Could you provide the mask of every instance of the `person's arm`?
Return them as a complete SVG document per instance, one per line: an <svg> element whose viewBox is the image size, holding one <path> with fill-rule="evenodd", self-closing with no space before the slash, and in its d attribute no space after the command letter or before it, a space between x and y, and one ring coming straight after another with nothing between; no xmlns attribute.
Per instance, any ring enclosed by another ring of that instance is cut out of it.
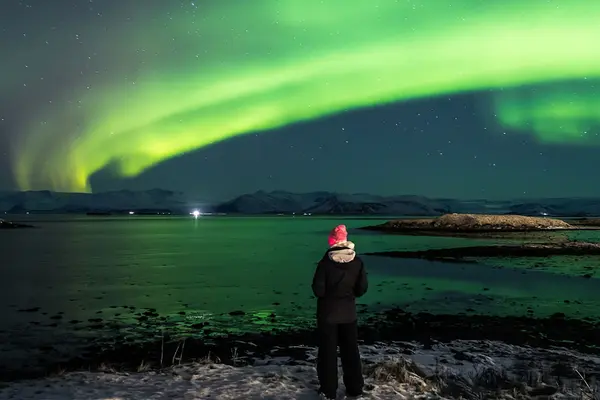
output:
<svg viewBox="0 0 600 400"><path fill-rule="evenodd" d="M313 278L312 287L313 292L316 297L321 298L325 297L326 287L326 276L325 267L321 261L318 264Z"/></svg>
<svg viewBox="0 0 600 400"><path fill-rule="evenodd" d="M368 281L366 271L361 259L361 264L359 274L356 282L354 287L354 291L355 297L360 297L364 295L367 291L368 289Z"/></svg>

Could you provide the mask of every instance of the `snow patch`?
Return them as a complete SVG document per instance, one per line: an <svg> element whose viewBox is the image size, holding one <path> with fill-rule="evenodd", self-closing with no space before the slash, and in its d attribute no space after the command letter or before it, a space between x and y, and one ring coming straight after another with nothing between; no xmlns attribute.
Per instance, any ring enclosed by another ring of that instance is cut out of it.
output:
<svg viewBox="0 0 600 400"><path fill-rule="evenodd" d="M520 398L533 398L533 392L550 394L555 399L580 398L584 392L591 391L595 385L576 377L600 371L600 358L559 348L541 349L488 341L458 341L447 344L436 344L428 348L415 343L399 342L360 346L368 389L362 399L453 399L442 391L449 383L467 385L475 392L486 378L484 371L495 371L501 376L510 376L513 381L522 381L522 392L531 394ZM88 400L221 399L260 399L303 400L320 399L316 392L318 385L315 366L317 349L306 347L307 357L303 360L293 360L288 357L270 357L254 361L254 366L231 366L203 360L162 370L131 373L115 372L72 372L40 380L13 382L0 387L0 399ZM544 373L557 364L565 366L575 377L558 379L553 386L543 381ZM402 377L388 368L394 364L403 366ZM341 382L337 399L343 399L344 388ZM524 366L531 377L525 378L522 372Z"/></svg>

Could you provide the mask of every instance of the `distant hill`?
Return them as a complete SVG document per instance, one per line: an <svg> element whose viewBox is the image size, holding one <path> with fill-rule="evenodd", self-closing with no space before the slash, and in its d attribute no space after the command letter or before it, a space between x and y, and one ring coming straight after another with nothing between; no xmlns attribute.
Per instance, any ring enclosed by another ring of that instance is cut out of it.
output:
<svg viewBox="0 0 600 400"><path fill-rule="evenodd" d="M531 216L546 215L552 216L575 217L600 216L600 198L549 198L547 199L535 199L524 201L516 201L509 207L508 211L515 214Z"/></svg>
<svg viewBox="0 0 600 400"><path fill-rule="evenodd" d="M90 213L99 215L109 213L127 213L131 211L139 211L152 214L154 209L157 213L189 213L194 204L189 202L182 193L159 189L154 189L145 191L134 191L124 190L90 194L86 193L65 193L46 191L0 192L0 212L11 214L36 213L68 214L73 213L81 214Z"/></svg>
<svg viewBox="0 0 600 400"><path fill-rule="evenodd" d="M431 199L426 197L410 195L396 196L380 196L361 193L355 194L339 194L327 192L295 193L280 191L267 192L259 191L252 194L246 194L216 206L215 211L222 213L259 214L292 214L314 214L383 215L429 216L455 212L463 212L467 210L474 212L489 212L489 208L481 201L464 202L451 199Z"/></svg>
<svg viewBox="0 0 600 400"><path fill-rule="evenodd" d="M381 196L363 193L345 194L326 192L295 193L283 191L266 192L262 191L242 195L226 202L215 204L201 204L180 192L158 189L143 191L124 190L90 194L84 193L63 193L47 191L0 192L0 213L16 214L27 213L107 215L134 212L138 214L188 214L197 208L202 212L234 214L290 214L333 215L434 216L451 213L517 214L531 216L546 215L550 216L573 217L600 216L600 199L586 199L576 198L520 200L516 201L460 200L445 198L431 198L413 195Z"/></svg>

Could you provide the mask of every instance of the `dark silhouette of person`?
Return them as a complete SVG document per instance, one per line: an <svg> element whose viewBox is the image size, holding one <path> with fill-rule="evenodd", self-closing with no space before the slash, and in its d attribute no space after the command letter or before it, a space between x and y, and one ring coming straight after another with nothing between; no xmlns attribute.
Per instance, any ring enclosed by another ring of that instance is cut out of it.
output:
<svg viewBox="0 0 600 400"><path fill-rule="evenodd" d="M312 284L312 290L317 299L317 328L319 345L318 352L317 370L320 385L319 392L322 396L328 399L335 399L337 394L338 378L337 348L339 344L346 395L353 397L363 394L364 381L361 360L358 345L357 316L355 299L365 294L368 288L368 282L365 268L361 259L356 255L354 243L348 241L346 226L340 225L333 229L329 236L329 248L317 265Z"/></svg>

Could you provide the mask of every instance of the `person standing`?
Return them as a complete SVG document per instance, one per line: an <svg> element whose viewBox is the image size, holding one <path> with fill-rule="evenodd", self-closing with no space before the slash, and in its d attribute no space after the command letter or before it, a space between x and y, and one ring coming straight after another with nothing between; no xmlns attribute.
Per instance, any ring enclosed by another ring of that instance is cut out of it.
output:
<svg viewBox="0 0 600 400"><path fill-rule="evenodd" d="M353 397L363 394L364 381L360 356L358 347L357 316L355 299L365 294L368 288L367 276L363 262L355 253L355 243L348 241L346 225L339 225L331 231L328 240L329 248L317 265L312 284L312 290L317 299L317 326L319 345L318 349L317 372L320 385L319 391L326 399L336 399L338 385L337 348L339 344L346 395Z"/></svg>

